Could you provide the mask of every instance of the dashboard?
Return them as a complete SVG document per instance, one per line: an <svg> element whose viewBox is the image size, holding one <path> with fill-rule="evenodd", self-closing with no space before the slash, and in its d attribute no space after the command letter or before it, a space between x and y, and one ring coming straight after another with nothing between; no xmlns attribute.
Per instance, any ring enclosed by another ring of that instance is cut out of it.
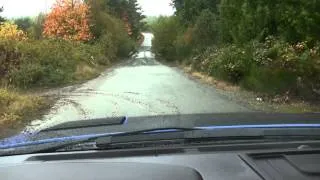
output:
<svg viewBox="0 0 320 180"><path fill-rule="evenodd" d="M205 180L209 179L224 180L250 180L273 179L288 179L292 180L297 179L301 180L308 179L320 179L320 156L319 141L301 142L281 143L285 148L274 148L278 143L258 143L250 145L243 145L239 144L235 145L177 147L166 147L94 151L62 152L38 154L33 154L12 156L0 157L0 180L19 180L23 179L28 180L69 180L73 179L82 180L94 180L119 179L124 180L131 179L148 180L146 179L160 180L164 179Z"/></svg>

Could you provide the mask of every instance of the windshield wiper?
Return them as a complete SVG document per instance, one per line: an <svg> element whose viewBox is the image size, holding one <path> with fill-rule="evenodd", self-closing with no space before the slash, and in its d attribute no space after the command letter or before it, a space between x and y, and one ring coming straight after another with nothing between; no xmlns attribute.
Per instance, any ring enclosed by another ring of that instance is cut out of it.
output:
<svg viewBox="0 0 320 180"><path fill-rule="evenodd" d="M60 146L57 146L40 151L37 153L47 153L59 151L59 152L72 151L97 150L103 150L146 147L154 147L166 145L186 145L194 143L192 142L203 143L215 143L219 142L230 143L235 143L244 142L251 143L256 140L256 142L276 141L297 140L320 140L320 133L318 130L306 129L299 129L298 133L291 130L283 129L272 130L252 129L221 129L213 131L211 130L201 130L193 128L190 129L180 128L170 129L154 129L147 131L125 133L123 134L112 136L106 136L88 139L88 140Z"/></svg>
<svg viewBox="0 0 320 180"><path fill-rule="evenodd" d="M93 134L74 136L62 137L32 141L19 143L11 144L0 145L0 155L9 155L30 153L49 152L53 152L64 147L70 146L82 143L93 142L97 139L107 137L126 136L126 137L134 135L143 134L158 134L174 132L182 132L196 130L200 130L196 128L190 128L172 127L170 128L159 128L143 130L139 130L126 132L114 132L98 134Z"/></svg>
<svg viewBox="0 0 320 180"><path fill-rule="evenodd" d="M281 127L281 125L270 125L270 127L266 125L263 126L259 125L256 127L250 124L248 127L240 126L221 126L199 127L188 128L184 127L172 127L148 129L122 132L114 132L99 134L94 134L75 136L62 137L49 139L45 139L34 141L20 143L0 145L0 155L24 154L29 153L50 152L54 152L65 147L70 147L74 145L90 143L101 145L106 145L118 142L121 139L127 142L147 140L157 140L166 138L167 139L188 139L213 137L214 138L222 138L226 140L236 137L244 139L264 139L276 136L283 136L291 137L295 136L314 137L320 137L320 133L319 128L317 128L312 124L304 124L301 126L296 124L296 125L285 126ZM104 142L100 139L109 138L112 138Z"/></svg>

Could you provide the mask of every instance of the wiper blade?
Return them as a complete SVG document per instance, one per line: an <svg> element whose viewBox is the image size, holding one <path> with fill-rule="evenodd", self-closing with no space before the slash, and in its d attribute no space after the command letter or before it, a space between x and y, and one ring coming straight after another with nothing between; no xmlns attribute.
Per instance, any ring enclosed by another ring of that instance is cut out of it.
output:
<svg viewBox="0 0 320 180"><path fill-rule="evenodd" d="M176 132L177 131L163 131L166 132L175 132L173 133L157 133L147 136L140 134L135 134L128 136L115 136L101 137L96 139L90 144L88 143L80 144L77 146L70 147L70 149L66 148L61 149L58 151L79 150L104 150L129 148L150 147L160 147L170 145L181 145L185 146L191 145L195 143L199 145L209 143L240 143L238 142L252 143L253 141L258 142L263 142L302 140L320 140L320 131L313 129L299 129L298 133L284 129L271 130L251 129L216 129L215 131L209 130L196 130Z"/></svg>
<svg viewBox="0 0 320 180"><path fill-rule="evenodd" d="M189 128L174 127L170 128L159 128L143 130L139 130L126 132L115 132L98 134L94 134L74 136L62 137L49 139L45 139L33 141L19 143L11 144L0 145L0 155L6 154L11 151L14 151L11 154L32 153L45 152L53 152L64 147L70 146L82 143L91 142L96 139L105 137L124 136L128 136L138 134L154 134L174 132L179 132L195 130L200 130L195 128Z"/></svg>
<svg viewBox="0 0 320 180"><path fill-rule="evenodd" d="M278 124L274 125L247 125L225 126L208 126L188 128L184 127L171 127L159 128L140 130L121 132L114 132L98 134L94 134L74 136L62 137L25 142L20 143L8 144L0 145L0 155L34 153L46 151L48 152L49 150L53 151L64 147L71 146L77 144L95 141L96 139L106 137L112 137L125 136L127 139L130 135L157 134L162 133L191 131L193 133L197 131L201 134L195 135L189 135L189 137L185 135L184 138L197 137L199 138L204 137L204 133L207 133L207 136L219 136L227 138L231 136L241 136L243 137L248 136L250 137L267 136L264 130L266 129L273 130L277 130L273 133L281 135L282 132L284 136L285 135L294 135L298 133L303 136L310 136L314 135L316 136L320 136L320 132L318 130L320 124ZM298 130L292 131L292 127ZM288 128L291 129L285 132ZM282 131L278 132L280 128ZM300 131L304 129L307 131Z"/></svg>

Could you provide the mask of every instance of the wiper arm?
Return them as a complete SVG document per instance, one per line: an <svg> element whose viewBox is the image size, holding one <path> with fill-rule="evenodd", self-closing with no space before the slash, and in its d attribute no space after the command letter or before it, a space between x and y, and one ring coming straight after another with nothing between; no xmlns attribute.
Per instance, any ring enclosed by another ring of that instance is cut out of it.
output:
<svg viewBox="0 0 320 180"><path fill-rule="evenodd" d="M143 130L130 131L126 132L116 132L97 134L81 135L77 136L63 137L39 140L20 143L10 144L4 145L0 145L0 155L15 154L33 153L46 152L54 152L59 149L77 144L89 142L93 142L97 139L105 137L126 136L142 134L157 134L173 132L183 132L185 131L200 130L196 128L189 128L173 127L170 128L159 128Z"/></svg>
<svg viewBox="0 0 320 180"><path fill-rule="evenodd" d="M100 138L109 137L119 137L123 136L123 139L128 139L132 135L159 134L163 134L171 132L175 134L178 132L184 132L180 138L194 138L219 137L226 138L239 136L238 137L258 138L259 136L263 138L267 136L271 136L275 135L282 136L293 136L297 135L302 136L311 136L320 137L320 132L318 128L320 124L315 125L313 124L295 124L290 126L291 127L289 130L287 125L283 129L281 125L274 126L274 125L262 125L255 126L251 125L247 127L241 126L212 126L188 128L184 127L170 127L139 130L123 132L114 132L98 134L94 134L56 138L39 140L20 143L0 145L0 155L9 155L30 153L47 152L53 152L64 147L70 146L83 143L92 142ZM150 138L150 136L144 136L144 138ZM292 128L297 129L292 131Z"/></svg>
<svg viewBox="0 0 320 180"><path fill-rule="evenodd" d="M216 129L215 131L198 128L173 128L171 129L154 129L147 131L139 131L117 135L111 136L105 136L101 137L93 138L87 141L73 144L79 144L79 150L98 149L98 150L119 148L124 147L124 148L131 147L144 147L150 145L155 146L168 143L182 143L187 144L195 141L200 142L215 142L220 141L229 142L233 141L238 142L239 140L243 141L245 140L249 142L253 140L257 140L261 141L272 140L272 141L276 140L301 139L320 139L320 131L313 129L299 129L299 132L283 129L267 129ZM53 149L45 152L50 152L59 150L64 151L68 150L63 148ZM78 149L69 145L63 147L70 147L70 150L76 150ZM92 142L91 144L87 144L86 142ZM145 136L145 134L149 134L149 136Z"/></svg>

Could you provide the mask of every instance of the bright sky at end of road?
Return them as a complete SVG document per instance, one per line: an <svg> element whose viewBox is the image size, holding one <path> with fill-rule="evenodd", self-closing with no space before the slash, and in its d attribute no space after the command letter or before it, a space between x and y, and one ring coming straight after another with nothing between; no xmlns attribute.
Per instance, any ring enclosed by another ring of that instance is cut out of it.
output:
<svg viewBox="0 0 320 180"><path fill-rule="evenodd" d="M138 1L141 6L144 13L144 15L148 16L152 16L167 15L165 16L173 15L174 11L173 7L170 5L172 1L173 0L138 0Z"/></svg>
<svg viewBox="0 0 320 180"><path fill-rule="evenodd" d="M8 18L12 18L28 16L35 16L39 14L41 12L48 12L52 6L55 1L56 0L0 0L0 7L2 7L3 5L4 11L1 15ZM171 15L174 13L174 9L170 6L171 0L138 0L139 3L142 8L144 15L148 16Z"/></svg>

